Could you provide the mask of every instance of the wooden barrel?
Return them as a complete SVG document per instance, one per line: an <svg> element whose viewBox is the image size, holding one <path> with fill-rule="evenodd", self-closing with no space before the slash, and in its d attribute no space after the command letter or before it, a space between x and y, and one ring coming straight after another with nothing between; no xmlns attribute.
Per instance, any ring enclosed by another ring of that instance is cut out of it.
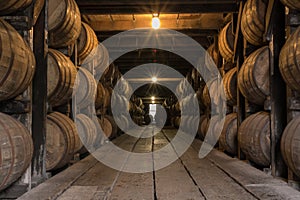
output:
<svg viewBox="0 0 300 200"><path fill-rule="evenodd" d="M111 101L112 105L110 105L114 108L118 108L114 110L116 111L115 112L119 114L125 113L129 112L129 101L125 98L127 97L117 94L119 93L114 92L112 96L112 100ZM139 108L141 107L136 107ZM139 110L138 111L139 113Z"/></svg>
<svg viewBox="0 0 300 200"><path fill-rule="evenodd" d="M104 118L108 120L110 123L112 127L112 132L110 137L113 138L117 136L118 131L118 127L113 117L109 115L105 115Z"/></svg>
<svg viewBox="0 0 300 200"><path fill-rule="evenodd" d="M211 68L215 68L217 66L218 62L218 52L215 47L215 44L211 44L213 45L209 46L206 52L205 57L205 64L207 68L204 69L206 69L210 71L211 71Z"/></svg>
<svg viewBox="0 0 300 200"><path fill-rule="evenodd" d="M104 104L103 103L104 108L109 108L111 107L111 103L112 89L111 87L104 87L105 91L105 95Z"/></svg>
<svg viewBox="0 0 300 200"><path fill-rule="evenodd" d="M245 4L242 16L241 23L241 30L244 37L248 42L254 45L261 45L263 42L263 35L265 31L265 17L266 13L267 5L264 0L248 0Z"/></svg>
<svg viewBox="0 0 300 200"><path fill-rule="evenodd" d="M249 101L258 105L263 105L266 98L270 93L269 80L269 67L270 69L269 62L269 48L266 46L259 49L250 55L244 62L239 72L238 77L238 86L241 92Z"/></svg>
<svg viewBox="0 0 300 200"><path fill-rule="evenodd" d="M76 126L74 122L68 117L62 114L57 112L53 112L47 116L46 133L46 170L48 171L58 169L64 166L69 163L72 158L74 154L82 148L82 144L78 135Z"/></svg>
<svg viewBox="0 0 300 200"><path fill-rule="evenodd" d="M49 38L49 45L56 48L68 46L72 44L76 41L80 34L81 28L81 17L78 6L74 0L49 0L48 7L48 16Z"/></svg>
<svg viewBox="0 0 300 200"><path fill-rule="evenodd" d="M17 180L24 172L27 168L31 162L32 158L33 148L32 140L28 130L26 129L24 125L15 119L8 115L0 113L0 156L0 191L4 189Z"/></svg>
<svg viewBox="0 0 300 200"><path fill-rule="evenodd" d="M238 141L240 145L241 149L248 159L261 166L270 166L270 117L268 113L264 112L259 112L252 115L245 119L242 123L238 131Z"/></svg>
<svg viewBox="0 0 300 200"><path fill-rule="evenodd" d="M0 63L0 101L10 99L15 97L25 91L28 87L32 80L34 74L35 68L35 61L34 54L26 43L17 31L10 25L6 22L0 18L0 46L1 50Z"/></svg>
<svg viewBox="0 0 300 200"><path fill-rule="evenodd" d="M99 43L97 47L93 49L83 61L82 60L81 66L87 69L94 69L95 73L95 77L98 81L102 77L103 80L104 75L103 75L106 68L107 67L109 66L109 55L107 50L104 46L103 44ZM104 81L103 82L104 84Z"/></svg>
<svg viewBox="0 0 300 200"><path fill-rule="evenodd" d="M281 51L279 65L282 76L288 86L292 89L296 91L300 92L300 50L299 52L300 44L300 27L298 27L296 31L292 34L286 42Z"/></svg>
<svg viewBox="0 0 300 200"><path fill-rule="evenodd" d="M58 51L53 49L49 49L48 56L47 81L47 96L49 104L53 106L53 107L61 105L68 102L71 99L74 87L77 72L76 68L69 58L62 53Z"/></svg>
<svg viewBox="0 0 300 200"><path fill-rule="evenodd" d="M98 118L99 123L103 132L107 138L110 138L112 134L112 125L108 119L104 117L100 118Z"/></svg>
<svg viewBox="0 0 300 200"><path fill-rule="evenodd" d="M77 78L76 79L77 83L76 90L76 96L75 94L76 100L76 104L77 104L79 108L85 108L94 104L95 102L97 90L97 84L92 74L87 70L83 68L80 68L77 74Z"/></svg>
<svg viewBox="0 0 300 200"><path fill-rule="evenodd" d="M113 63L109 65L110 66L105 69L101 78L100 81L107 85L112 86L113 76L115 72L116 68L114 64Z"/></svg>
<svg viewBox="0 0 300 200"><path fill-rule="evenodd" d="M291 9L300 10L300 4L299 0L281 0L282 3Z"/></svg>
<svg viewBox="0 0 300 200"><path fill-rule="evenodd" d="M177 116L176 118L175 116L174 124L175 128L179 128L181 121L181 116Z"/></svg>
<svg viewBox="0 0 300 200"><path fill-rule="evenodd" d="M207 131L207 127L209 119L206 115L201 115L200 117L198 129L198 132L197 132L201 140L202 138L202 141L205 137Z"/></svg>
<svg viewBox="0 0 300 200"><path fill-rule="evenodd" d="M231 154L236 155L237 155L237 117L237 113L232 113L226 116L224 124L219 141L220 146L224 148L224 150Z"/></svg>
<svg viewBox="0 0 300 200"><path fill-rule="evenodd" d="M223 80L224 87L226 98L227 104L231 106L233 106L237 104L237 68L233 68L224 75Z"/></svg>
<svg viewBox="0 0 300 200"><path fill-rule="evenodd" d="M10 14L19 10L21 10L29 6L32 2L32 0L7 0L5 1L0 1L0 11L1 15L5 15Z"/></svg>
<svg viewBox="0 0 300 200"><path fill-rule="evenodd" d="M95 107L96 109L100 109L103 106L106 94L105 91L106 93L106 91L102 83L100 82L98 82L97 91L97 93L95 101Z"/></svg>
<svg viewBox="0 0 300 200"><path fill-rule="evenodd" d="M282 136L281 143L281 151L285 162L289 167L296 175L300 177L300 158L299 160L300 152L300 117L298 116L293 119L286 127Z"/></svg>
<svg viewBox="0 0 300 200"><path fill-rule="evenodd" d="M96 35L93 29L87 24L83 22L82 21L81 27L81 31L78 39L77 40L77 45L78 51L77 49L79 61L79 65L81 65L83 62L93 50L97 48L98 44L98 40Z"/></svg>
<svg viewBox="0 0 300 200"><path fill-rule="evenodd" d="M121 131L125 131L129 129L130 128L130 124L128 119L125 115L121 114L122 115L114 116L114 119L116 123L120 129L124 129ZM128 117L130 117L129 115Z"/></svg>
<svg viewBox="0 0 300 200"><path fill-rule="evenodd" d="M75 124L76 122L77 131L78 133L83 146L80 150L80 152L81 154L86 152L87 150L85 149L92 150L97 140L97 129L92 119L87 116L83 114L77 114L76 117Z"/></svg>
<svg viewBox="0 0 300 200"><path fill-rule="evenodd" d="M218 85L218 80L219 79L215 78L208 82L204 88L203 92L202 99L203 102L206 107L206 108L210 108L212 103L215 105L218 105L219 101L220 101L218 95L217 97ZM212 99L211 100L210 94L212 95Z"/></svg>
<svg viewBox="0 0 300 200"><path fill-rule="evenodd" d="M229 62L232 61L234 48L234 37L232 29L232 24L230 21L220 32L218 41L219 49L221 55L225 60Z"/></svg>

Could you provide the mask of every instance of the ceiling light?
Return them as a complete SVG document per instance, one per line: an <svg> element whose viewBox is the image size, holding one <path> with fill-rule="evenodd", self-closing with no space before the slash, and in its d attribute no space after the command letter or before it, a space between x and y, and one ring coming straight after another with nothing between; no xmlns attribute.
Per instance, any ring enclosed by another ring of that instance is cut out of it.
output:
<svg viewBox="0 0 300 200"><path fill-rule="evenodd" d="M155 83L157 82L157 77L152 77L152 82Z"/></svg>
<svg viewBox="0 0 300 200"><path fill-rule="evenodd" d="M160 18L159 20L158 16L153 15L152 22L152 28L155 29L159 29L160 27Z"/></svg>
<svg viewBox="0 0 300 200"><path fill-rule="evenodd" d="M151 100L154 101L155 99L154 95L153 97L152 95Z"/></svg>
<svg viewBox="0 0 300 200"><path fill-rule="evenodd" d="M155 104L155 101L152 101L152 104Z"/></svg>

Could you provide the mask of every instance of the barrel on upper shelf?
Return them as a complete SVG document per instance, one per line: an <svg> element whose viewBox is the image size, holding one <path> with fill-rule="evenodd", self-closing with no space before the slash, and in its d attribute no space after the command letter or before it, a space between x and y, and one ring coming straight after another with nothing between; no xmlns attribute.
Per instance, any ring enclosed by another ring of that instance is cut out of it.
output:
<svg viewBox="0 0 300 200"><path fill-rule="evenodd" d="M66 47L75 43L80 34L81 28L81 17L78 6L74 0L49 0L48 7L48 15L49 37L49 46L56 48Z"/></svg>
<svg viewBox="0 0 300 200"><path fill-rule="evenodd" d="M265 112L258 112L258 113L251 115L243 121L238 131L238 141L240 145L242 152L246 155L247 159L252 161L258 165L266 167L270 165L270 115Z"/></svg>
<svg viewBox="0 0 300 200"><path fill-rule="evenodd" d="M55 112L48 115L47 114L46 131L46 170L49 171L61 168L62 167L69 163L69 162L77 151L78 151L82 148L82 144L78 135L77 129L75 123L67 116L57 112Z"/></svg>
<svg viewBox="0 0 300 200"><path fill-rule="evenodd" d="M224 87L226 98L227 104L231 106L233 106L237 104L237 68L233 68L224 75L223 79Z"/></svg>
<svg viewBox="0 0 300 200"><path fill-rule="evenodd" d="M4 1L0 1L0 15L5 15L13 13L20 10L24 9L29 6L32 2L32 0L2 0Z"/></svg>
<svg viewBox="0 0 300 200"><path fill-rule="evenodd" d="M229 62L232 61L234 48L234 37L232 28L232 24L230 21L221 31L219 35L219 38L218 43L221 56L227 61Z"/></svg>
<svg viewBox="0 0 300 200"><path fill-rule="evenodd" d="M79 65L81 65L84 61L92 52L92 51L96 49L98 45L98 40L96 35L93 29L87 24L83 22L82 21L81 27L81 31L78 39L77 40L77 49L79 61Z"/></svg>
<svg viewBox="0 0 300 200"><path fill-rule="evenodd" d="M281 0L282 3L291 9L300 10L300 1L298 0Z"/></svg>
<svg viewBox="0 0 300 200"><path fill-rule="evenodd" d="M219 141L219 145L227 152L233 155L237 155L237 117L237 113L233 113L226 115L226 116L224 124Z"/></svg>
<svg viewBox="0 0 300 200"><path fill-rule="evenodd" d="M291 121L290 122L285 129L281 139L281 151L285 162L288 166L296 175L300 177L300 158L299 160L300 154L300 117L298 117L300 116L296 117Z"/></svg>
<svg viewBox="0 0 300 200"><path fill-rule="evenodd" d="M257 50L248 57L244 62L238 74L238 86L241 92L249 101L258 105L264 105L264 102L270 93L269 80L269 48L266 46Z"/></svg>
<svg viewBox="0 0 300 200"><path fill-rule="evenodd" d="M267 5L264 0L248 0L245 4L244 9L242 14L241 25L241 30L244 37L250 44L258 46L262 44L263 42L263 35L265 31L265 18L267 7Z"/></svg>
<svg viewBox="0 0 300 200"><path fill-rule="evenodd" d="M6 188L15 181L20 178L31 162L32 158L33 149L33 145L31 137L28 130L26 129L24 125L12 117L6 114L0 113L0 156L0 191Z"/></svg>
<svg viewBox="0 0 300 200"><path fill-rule="evenodd" d="M32 51L27 44L23 39L19 33L9 24L5 20L0 19L0 44L1 48L0 67L0 101L10 99L15 97L23 92L27 89L31 82L34 74L35 68L35 59L34 55Z"/></svg>
<svg viewBox="0 0 300 200"><path fill-rule="evenodd" d="M204 73L208 73L214 68L218 65L218 52L216 48L215 49L216 45L215 44L211 44L213 45L209 46L206 52L205 57L205 66L207 66L202 69L202 70ZM201 74L201 76L204 76L204 74ZM200 66L198 67L202 67L204 66Z"/></svg>
<svg viewBox="0 0 300 200"><path fill-rule="evenodd" d="M48 55L47 82L47 96L49 104L53 106L53 107L61 105L68 102L72 96L73 91L75 84L76 76L77 72L76 68L69 58L62 53L58 51L53 49L49 49Z"/></svg>
<svg viewBox="0 0 300 200"><path fill-rule="evenodd" d="M280 55L279 66L281 74L287 85L292 89L296 91L300 92L300 50L299 52L300 44L300 27L298 27L294 33L289 37L282 49Z"/></svg>

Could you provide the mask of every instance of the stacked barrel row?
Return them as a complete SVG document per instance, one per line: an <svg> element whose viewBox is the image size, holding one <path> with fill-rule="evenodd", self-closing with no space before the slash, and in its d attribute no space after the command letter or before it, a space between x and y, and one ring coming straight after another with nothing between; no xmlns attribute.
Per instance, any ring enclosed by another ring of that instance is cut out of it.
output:
<svg viewBox="0 0 300 200"><path fill-rule="evenodd" d="M27 92L25 92L31 84L35 69L35 58L28 42L22 35L23 31L19 33L16 29L3 19L0 19L0 91L0 102L4 104L14 101L23 101L24 99L29 100ZM0 191L2 191L20 178L31 163L33 151L33 145L29 130L20 120L18 113L13 117L4 113L0 113ZM9 1L0 1L0 15L5 15L14 13L19 11L21 12L31 4L32 0L13 0Z"/></svg>

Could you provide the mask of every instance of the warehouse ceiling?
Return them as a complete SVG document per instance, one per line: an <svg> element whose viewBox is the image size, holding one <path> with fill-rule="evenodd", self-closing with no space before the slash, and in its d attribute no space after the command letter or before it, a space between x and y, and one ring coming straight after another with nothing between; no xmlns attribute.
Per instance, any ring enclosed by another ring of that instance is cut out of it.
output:
<svg viewBox="0 0 300 200"><path fill-rule="evenodd" d="M175 30L187 35L206 48L212 44L220 29L228 19L228 13L234 13L238 11L238 0L190 0L186 1L172 0L116 0L112 1L104 0L76 0L82 15L82 20L90 25L95 31L100 42L116 34L121 32L138 28L151 28L151 21L154 14L158 14L161 24L161 28ZM174 54L158 49L141 49L124 55L114 62L123 74L134 67L147 63L159 63L167 65L174 68L184 75L193 68L192 66L182 58ZM141 95L146 96L146 95L140 92Z"/></svg>

